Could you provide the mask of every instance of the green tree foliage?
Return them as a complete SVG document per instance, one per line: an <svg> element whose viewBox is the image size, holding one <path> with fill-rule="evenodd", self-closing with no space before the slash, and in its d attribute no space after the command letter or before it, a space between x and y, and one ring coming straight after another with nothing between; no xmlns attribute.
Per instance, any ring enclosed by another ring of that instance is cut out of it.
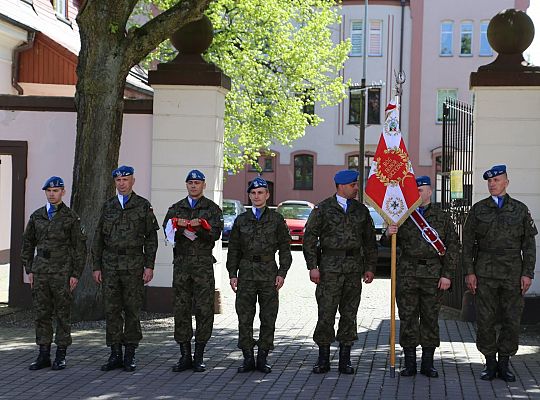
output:
<svg viewBox="0 0 540 400"><path fill-rule="evenodd" d="M232 88L226 99L225 134L225 168L231 170L242 168L246 162L255 163L260 151L268 149L272 143L288 144L303 135L307 126L319 124L322 120L319 116L308 111L316 103L315 113L321 107L337 105L345 97L348 84L339 73L350 49L349 40L334 45L332 37L337 35L340 18L339 2L328 0L214 0L206 13L214 25L214 40L205 57L224 71L232 79ZM168 41L163 43L147 58L147 66L153 60L167 61L176 54ZM148 0L139 3L139 13L167 9L177 1L171 0L151 0L153 7L148 7Z"/></svg>

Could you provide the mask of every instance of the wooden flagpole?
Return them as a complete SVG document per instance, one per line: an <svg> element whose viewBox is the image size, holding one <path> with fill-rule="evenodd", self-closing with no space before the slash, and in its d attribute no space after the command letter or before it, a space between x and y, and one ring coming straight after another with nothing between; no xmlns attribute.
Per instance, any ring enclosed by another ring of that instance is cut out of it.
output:
<svg viewBox="0 0 540 400"><path fill-rule="evenodd" d="M395 342L396 322L395 313L396 283L396 245L397 241L396 234L391 235L391 299L390 342L390 369L391 377L395 379Z"/></svg>
<svg viewBox="0 0 540 400"><path fill-rule="evenodd" d="M395 378L395 343L396 321L395 315L396 303L396 257L397 238L395 233L391 237L391 305L390 328L390 373L392 378ZM398 106L399 116L399 128L401 132L401 105L402 85L405 80L405 76L403 72L395 74L396 83L395 87L396 93L396 105Z"/></svg>

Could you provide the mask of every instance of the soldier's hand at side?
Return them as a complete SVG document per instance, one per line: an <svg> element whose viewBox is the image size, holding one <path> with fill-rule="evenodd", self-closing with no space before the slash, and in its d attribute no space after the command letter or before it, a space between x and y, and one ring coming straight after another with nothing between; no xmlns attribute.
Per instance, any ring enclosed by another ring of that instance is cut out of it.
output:
<svg viewBox="0 0 540 400"><path fill-rule="evenodd" d="M76 287L78 283L78 278L72 277L70 277L69 283L70 287L70 291L73 291Z"/></svg>
<svg viewBox="0 0 540 400"><path fill-rule="evenodd" d="M238 278L230 278L230 285L232 289L235 293L237 292L238 280Z"/></svg>
<svg viewBox="0 0 540 400"><path fill-rule="evenodd" d="M102 272L99 270L95 271L92 272L94 273L92 273L94 281L98 284L101 284L102 282Z"/></svg>
<svg viewBox="0 0 540 400"><path fill-rule="evenodd" d="M144 284L146 284L150 282L153 278L153 269L151 268L145 268L143 274L143 280Z"/></svg>
<svg viewBox="0 0 540 400"><path fill-rule="evenodd" d="M31 289L33 289L34 278L34 274L33 273L29 273L31 274L28 274L28 278Z"/></svg>
<svg viewBox="0 0 540 400"><path fill-rule="evenodd" d="M474 295L476 291L477 285L477 278L475 274L469 274L465 276L465 281L467 285L467 287L471 292Z"/></svg>
<svg viewBox="0 0 540 400"><path fill-rule="evenodd" d="M530 277L526 276L522 276L521 279L521 289L522 295L526 295L525 294L528 290L530 287L532 283L532 279Z"/></svg>
<svg viewBox="0 0 540 400"><path fill-rule="evenodd" d="M389 225L386 231L386 236L389 237L394 234L397 234L398 230L398 228L397 224L393 224Z"/></svg>
<svg viewBox="0 0 540 400"><path fill-rule="evenodd" d="M449 289L451 285L451 280L447 278L443 277L442 276L439 280L438 285L438 289L445 291Z"/></svg>
<svg viewBox="0 0 540 400"><path fill-rule="evenodd" d="M318 284L320 283L320 273L319 269L315 268L316 269L311 269L309 272L310 279L313 283Z"/></svg>
<svg viewBox="0 0 540 400"><path fill-rule="evenodd" d="M275 282L275 286L277 291L278 290L283 286L284 282L284 278L280 276L277 276Z"/></svg>
<svg viewBox="0 0 540 400"><path fill-rule="evenodd" d="M373 281L374 277L374 273L370 271L368 271L364 273L363 282L367 284L371 283Z"/></svg>

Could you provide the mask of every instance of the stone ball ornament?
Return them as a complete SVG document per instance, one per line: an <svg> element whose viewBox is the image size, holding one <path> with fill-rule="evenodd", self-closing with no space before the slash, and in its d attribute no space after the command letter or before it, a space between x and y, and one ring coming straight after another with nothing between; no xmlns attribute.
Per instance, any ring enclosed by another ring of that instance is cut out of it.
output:
<svg viewBox="0 0 540 400"><path fill-rule="evenodd" d="M200 19L189 23L185 25L171 36L170 40L174 47L178 50L180 54L201 54L205 52L213 41L213 27L209 18L205 15Z"/></svg>
<svg viewBox="0 0 540 400"><path fill-rule="evenodd" d="M521 54L529 47L533 40L535 32L534 25L530 17L524 11L513 9L504 9L492 18L488 26L487 33L488 40L492 48L500 54Z"/></svg>

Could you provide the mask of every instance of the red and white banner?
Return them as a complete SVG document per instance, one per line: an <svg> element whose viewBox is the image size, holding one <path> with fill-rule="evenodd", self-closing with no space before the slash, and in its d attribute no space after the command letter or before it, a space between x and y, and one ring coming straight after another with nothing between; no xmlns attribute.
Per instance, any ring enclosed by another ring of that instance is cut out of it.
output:
<svg viewBox="0 0 540 400"><path fill-rule="evenodd" d="M374 207L387 223L401 225L418 206L421 202L412 166L400 131L399 108L397 101L391 101L385 111L385 123L371 167L365 190L365 200Z"/></svg>

